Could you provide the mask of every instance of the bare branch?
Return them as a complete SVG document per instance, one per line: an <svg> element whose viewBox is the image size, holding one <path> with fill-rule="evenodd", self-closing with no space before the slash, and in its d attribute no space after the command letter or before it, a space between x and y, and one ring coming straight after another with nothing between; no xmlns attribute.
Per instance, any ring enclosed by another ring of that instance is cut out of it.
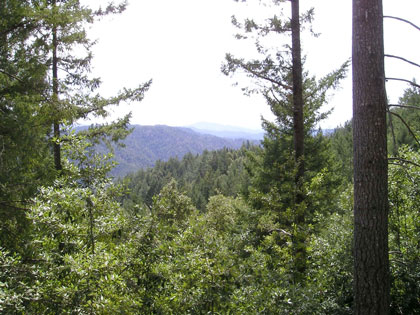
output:
<svg viewBox="0 0 420 315"><path fill-rule="evenodd" d="M406 82L418 88L420 88L420 85L419 85L412 81L406 79L398 78L392 78L388 77L384 79L388 80L401 81Z"/></svg>
<svg viewBox="0 0 420 315"><path fill-rule="evenodd" d="M390 111L389 111L391 114L399 118L404 125L405 125L407 129L414 139L419 146L420 148L420 143L418 139L417 138L417 137L410 127L400 115L394 112Z"/></svg>
<svg viewBox="0 0 420 315"><path fill-rule="evenodd" d="M273 97L279 105L281 102L276 96L273 90L272 89L270 90Z"/></svg>
<svg viewBox="0 0 420 315"><path fill-rule="evenodd" d="M387 18L394 19L404 22L410 25L420 31L420 27L419 27L413 23L405 19L397 17L391 16L383 16L383 18Z"/></svg>
<svg viewBox="0 0 420 315"><path fill-rule="evenodd" d="M388 54L383 55L386 57L399 59L408 63L415 66L420 67L420 65L416 63L406 59L402 57Z"/></svg>
<svg viewBox="0 0 420 315"><path fill-rule="evenodd" d="M388 107L397 107L404 108L415 109L420 110L420 107L418 106L405 105L395 104L388 104Z"/></svg>
<svg viewBox="0 0 420 315"><path fill-rule="evenodd" d="M396 138L394 130L393 122L392 117L391 111L388 110L389 121L389 125L392 133L393 145L393 154L396 155L397 155L397 153Z"/></svg>
<svg viewBox="0 0 420 315"><path fill-rule="evenodd" d="M397 161L409 164L411 164L417 167L420 167L420 164L416 163L412 161L396 157L391 157L387 159L390 161ZM400 164L394 163L390 163L396 165L402 165Z"/></svg>

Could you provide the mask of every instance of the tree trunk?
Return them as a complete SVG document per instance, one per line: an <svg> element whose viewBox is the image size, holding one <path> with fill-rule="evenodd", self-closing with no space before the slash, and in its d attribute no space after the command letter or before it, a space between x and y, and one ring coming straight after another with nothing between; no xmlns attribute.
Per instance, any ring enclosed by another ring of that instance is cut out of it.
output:
<svg viewBox="0 0 420 315"><path fill-rule="evenodd" d="M304 274L306 267L306 258L305 237L301 228L305 221L305 210L301 205L304 199L303 185L304 169L304 142L303 93L303 86L301 52L300 31L299 0L291 0L292 12L291 22L292 34L292 52L293 74L293 120L294 142L295 161L297 166L297 170L295 178L296 189L295 222L298 230L296 235L294 235L295 259L295 268L298 274Z"/></svg>
<svg viewBox="0 0 420 315"><path fill-rule="evenodd" d="M353 100L354 176L354 293L355 299L354 314L376 314L385 315L389 313L389 289L388 228L388 192L387 173L388 169L387 155L386 111L387 101L385 87L382 0L353 0Z"/></svg>
<svg viewBox="0 0 420 315"><path fill-rule="evenodd" d="M53 125L53 131L55 140L60 138L60 129L58 107L59 94L58 83L58 68L57 47L58 43L57 38L57 28L54 26L52 30L53 43L52 44L52 75L53 75L52 79L53 88L52 86L53 95L53 99L54 105L56 112L52 114L54 118ZM59 143L53 142L53 150L55 169L58 170L62 170L61 157L61 148ZM57 5L55 0L53 2L53 6Z"/></svg>

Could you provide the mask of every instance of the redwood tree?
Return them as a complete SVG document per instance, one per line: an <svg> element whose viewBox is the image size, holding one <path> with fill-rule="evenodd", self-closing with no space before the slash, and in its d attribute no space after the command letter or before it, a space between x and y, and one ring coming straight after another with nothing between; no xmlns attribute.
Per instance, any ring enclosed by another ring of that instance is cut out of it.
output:
<svg viewBox="0 0 420 315"><path fill-rule="evenodd" d="M104 9L100 8L94 10L84 5L78 0L50 0L41 2L33 6L33 13L28 17L35 22L37 28L33 40L44 52L44 62L50 73L48 79L50 86L46 109L53 131L53 152L55 169L60 171L62 167L60 142L61 128L65 125L71 125L79 119L89 119L95 117L106 118L110 114L108 110L109 106L117 105L123 102L140 101L151 83L150 81L132 89L125 88L115 96L107 98L101 96L96 92L101 83L100 78L91 77L92 48L95 42L88 37L87 27L107 15L122 13L128 4L124 1L117 3L110 2ZM128 134L129 114L115 122L108 124L100 124L92 125L88 131L84 132L88 138L105 140L110 139L114 141L119 140Z"/></svg>
<svg viewBox="0 0 420 315"><path fill-rule="evenodd" d="M353 0L353 134L354 142L353 147L354 153L354 291L355 299L354 314L389 314L389 270L388 247L388 182L386 113L387 101L385 86L382 0Z"/></svg>
<svg viewBox="0 0 420 315"><path fill-rule="evenodd" d="M318 80L304 72L301 54L301 25L310 24L314 15L314 10L310 9L301 13L299 9L299 0L268 0L263 4L281 7L272 17L261 22L253 19L246 19L242 22L233 17L232 22L240 31L236 38L242 40L255 40L255 47L261 58L248 60L236 58L230 54L226 54L226 63L222 68L223 73L230 75L242 71L251 79L251 84L243 89L247 94L262 93L276 118L275 123L263 119L263 128L267 131L263 143L264 150L254 168L253 186L259 193L253 192L251 198L258 209L266 208L267 213L275 212L273 221L290 231L289 235L293 260L293 275L296 283L304 278L307 261L306 245L307 239L307 227L316 208L311 206L305 194L305 185L311 181L312 176L323 168L317 168L327 160L320 163L316 162L324 148L320 145L314 148L317 125L328 113L320 113L321 106L327 103L326 94L331 88L335 88L346 73L347 62L339 69ZM259 198L264 194L273 195L268 204ZM279 39L277 43L290 43L277 47L273 46L275 35ZM284 15L283 7L288 9L291 5L291 17ZM267 45L267 36L271 36ZM305 156L305 150L311 154ZM269 228L268 233L273 233Z"/></svg>
<svg viewBox="0 0 420 315"><path fill-rule="evenodd" d="M291 14L292 50L292 69L293 91L293 125L295 161L297 166L297 170L295 178L297 192L296 197L295 222L297 226L303 226L305 219L305 214L300 205L304 200L303 184L305 171L304 160L304 120L303 109L304 105L303 96L303 85L302 64L301 53L300 30L299 0L291 0ZM304 245L305 237L302 233L295 234L295 246L296 268L299 274L303 274L305 270L306 260L306 250Z"/></svg>

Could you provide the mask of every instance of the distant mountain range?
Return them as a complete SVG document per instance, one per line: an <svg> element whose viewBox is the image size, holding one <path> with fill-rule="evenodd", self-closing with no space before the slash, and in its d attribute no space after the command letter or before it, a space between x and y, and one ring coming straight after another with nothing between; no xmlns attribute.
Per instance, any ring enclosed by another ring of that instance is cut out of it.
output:
<svg viewBox="0 0 420 315"><path fill-rule="evenodd" d="M212 123L200 122L187 127L197 132L203 134L208 134L224 138L237 139L263 140L264 134L263 130L256 130L238 127L222 125Z"/></svg>
<svg viewBox="0 0 420 315"><path fill-rule="evenodd" d="M207 123L199 123L186 127L172 127L164 125L145 126L139 125L131 125L134 129L132 133L123 141L126 147L114 146L114 158L118 163L111 173L112 176L118 177L122 177L139 169L153 167L158 160L167 161L171 158L177 158L181 159L186 153L200 154L205 150L211 151L225 148L239 149L244 143L259 144L264 136L264 131ZM326 129L322 132L327 135L332 133L335 129ZM99 151L106 152L106 146L99 145ZM85 129L87 126L76 127L76 131Z"/></svg>
<svg viewBox="0 0 420 315"><path fill-rule="evenodd" d="M166 161L173 157L182 158L186 153L200 154L205 150L217 150L225 147L236 149L240 148L244 142L249 141L253 143L259 143L259 139L252 132L248 133L243 130L239 132L232 130L225 131L221 130L205 130L197 128L194 129L185 127L171 127L163 125L147 126L133 125L134 129L132 133L123 141L125 147L115 147L115 160L120 164L111 172L113 176L120 177L140 169L154 166L155 162L159 160ZM218 133L220 136L213 135Z"/></svg>

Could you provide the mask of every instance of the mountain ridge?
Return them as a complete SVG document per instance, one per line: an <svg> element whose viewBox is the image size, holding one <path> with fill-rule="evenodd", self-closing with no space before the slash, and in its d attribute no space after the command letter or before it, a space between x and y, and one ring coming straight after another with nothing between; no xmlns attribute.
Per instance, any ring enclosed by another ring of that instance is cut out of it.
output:
<svg viewBox="0 0 420 315"><path fill-rule="evenodd" d="M123 141L124 147L114 146L114 160L119 163L110 174L115 177L122 177L139 169L153 167L158 160L167 161L171 158L176 158L181 159L186 153L201 154L206 150L211 151L225 148L238 149L246 142L254 143L258 143L256 139L234 138L224 138L209 134L204 134L187 127L174 127L163 125L146 126L142 125L130 125L133 129L132 133ZM101 151L106 150L102 146Z"/></svg>
<svg viewBox="0 0 420 315"><path fill-rule="evenodd" d="M186 127L191 129L199 133L204 134L208 134L224 138L235 139L263 140L264 135L264 131L261 129L257 129L259 130L254 129L232 126L218 124L205 122L201 122L186 126Z"/></svg>

